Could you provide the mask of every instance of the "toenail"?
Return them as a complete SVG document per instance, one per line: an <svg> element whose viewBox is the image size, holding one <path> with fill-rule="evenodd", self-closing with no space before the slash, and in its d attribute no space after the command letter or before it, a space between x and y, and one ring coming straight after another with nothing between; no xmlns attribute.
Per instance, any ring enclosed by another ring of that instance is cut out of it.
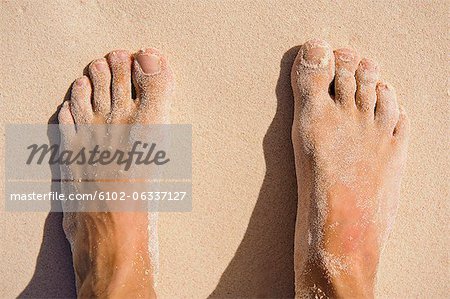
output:
<svg viewBox="0 0 450 299"><path fill-rule="evenodd" d="M147 74L155 74L159 72L160 70L160 57L154 54L140 54L137 56L137 60L143 71Z"/></svg>
<svg viewBox="0 0 450 299"><path fill-rule="evenodd" d="M377 66L372 60L368 59L362 59L360 63L361 67L366 70L370 71L374 71L377 70Z"/></svg>
<svg viewBox="0 0 450 299"><path fill-rule="evenodd" d="M76 84L79 86L83 86L85 83L85 78L83 77L84 78L80 78L76 80Z"/></svg>
<svg viewBox="0 0 450 299"><path fill-rule="evenodd" d="M96 70L101 72L106 70L106 63L104 61L100 60L98 62L97 60L94 64Z"/></svg>
<svg viewBox="0 0 450 299"><path fill-rule="evenodd" d="M379 89L385 90L389 88L388 87L387 84L383 83L378 83L377 85Z"/></svg>
<svg viewBox="0 0 450 299"><path fill-rule="evenodd" d="M129 54L127 52L123 51L116 51L112 53L114 54L114 57L115 55L118 59L122 60L125 60L129 58Z"/></svg>
<svg viewBox="0 0 450 299"><path fill-rule="evenodd" d="M384 83L380 82L377 84L377 88L382 91L386 91L393 90L393 87L388 83Z"/></svg>
<svg viewBox="0 0 450 299"><path fill-rule="evenodd" d="M328 65L330 58L330 48L327 43L323 41L318 40L316 41L311 41L305 44L302 48L303 53L302 54L302 65L313 68L322 68Z"/></svg>
<svg viewBox="0 0 450 299"><path fill-rule="evenodd" d="M338 51L336 51L336 57L340 60L344 62L349 62L353 60L354 60L355 56L353 51L349 49L342 49Z"/></svg>

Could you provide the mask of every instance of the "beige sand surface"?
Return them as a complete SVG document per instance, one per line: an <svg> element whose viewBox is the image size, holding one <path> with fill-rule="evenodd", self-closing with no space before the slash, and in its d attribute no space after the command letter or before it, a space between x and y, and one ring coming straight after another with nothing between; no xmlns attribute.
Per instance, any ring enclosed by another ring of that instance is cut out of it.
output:
<svg viewBox="0 0 450 299"><path fill-rule="evenodd" d="M167 53L177 76L177 96L173 105L173 120L177 123L191 123L193 127L193 185L194 207L192 213L162 214L160 224L161 271L160 298L190 298L279 295L290 296L293 291L292 248L296 201L296 186L289 132L292 115L292 99L288 75L295 52L292 48L313 37L328 39L334 47L350 46L381 63L384 78L394 85L412 120L412 134L409 158L398 221L381 262L377 292L380 298L443 298L449 295L447 178L448 160L448 98L447 87L448 65L448 1L183 1L123 1L112 6L110 1L2 1L0 10L1 28L1 101L0 112L2 123L47 123L64 97L71 83L91 60L119 48L134 50L147 46L155 46ZM9 213L1 212L1 240L0 297L7 298L20 295L53 297L73 295L73 276L68 248L61 230L61 215L41 213ZM3 194L4 185L2 173L0 188Z"/></svg>

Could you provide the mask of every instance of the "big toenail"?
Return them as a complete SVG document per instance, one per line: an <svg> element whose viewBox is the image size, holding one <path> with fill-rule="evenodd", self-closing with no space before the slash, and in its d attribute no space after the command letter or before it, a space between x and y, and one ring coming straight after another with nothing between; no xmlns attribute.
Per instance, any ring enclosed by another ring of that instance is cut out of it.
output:
<svg viewBox="0 0 450 299"><path fill-rule="evenodd" d="M96 70L100 72L105 71L106 69L106 63L103 61L96 61L94 64Z"/></svg>
<svg viewBox="0 0 450 299"><path fill-rule="evenodd" d="M137 60L143 71L147 74L155 74L159 72L160 70L160 57L154 54L147 54L143 53L145 54L140 54L137 56Z"/></svg>
<svg viewBox="0 0 450 299"><path fill-rule="evenodd" d="M305 66L313 68L322 68L328 65L330 58L330 51L328 45L323 42L319 41L318 42L310 43L303 47L302 64Z"/></svg>

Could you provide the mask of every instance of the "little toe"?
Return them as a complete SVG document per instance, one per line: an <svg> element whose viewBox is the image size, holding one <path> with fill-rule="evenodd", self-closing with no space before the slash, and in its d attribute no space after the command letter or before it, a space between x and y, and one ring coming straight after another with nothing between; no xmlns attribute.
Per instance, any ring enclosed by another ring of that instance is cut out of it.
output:
<svg viewBox="0 0 450 299"><path fill-rule="evenodd" d="M93 117L93 112L91 102L91 84L89 80L86 76L82 76L84 77L79 78L73 83L71 92L70 111L71 111L76 124L87 124L92 123Z"/></svg>
<svg viewBox="0 0 450 299"><path fill-rule="evenodd" d="M170 95L173 90L174 82L172 73L167 62L167 58L154 48L139 51L135 56L133 67L133 81L137 94L138 104L138 116L156 122L164 121L169 112L170 100Z"/></svg>
<svg viewBox="0 0 450 299"><path fill-rule="evenodd" d="M399 111L399 116L398 121L394 129L393 135L398 142L398 143L403 144L406 146L408 143L410 127L410 123L409 119L405 110L402 106L400 106Z"/></svg>
<svg viewBox="0 0 450 299"><path fill-rule="evenodd" d="M393 134L394 128L399 119L399 109L395 91L393 87L389 84L379 82L376 86L377 101L375 111L375 121L391 135Z"/></svg>
<svg viewBox="0 0 450 299"><path fill-rule="evenodd" d="M61 132L63 137L67 140L71 140L74 135L75 135L75 131L74 120L71 112L70 109L69 101L65 101L61 107L58 114L58 119L60 131Z"/></svg>
<svg viewBox="0 0 450 299"><path fill-rule="evenodd" d="M112 75L111 94L111 114L112 122L120 122L128 118L132 109L133 109L134 103L132 99L131 86L131 65L132 61L128 52L120 50L109 53L108 60L111 70Z"/></svg>
<svg viewBox="0 0 450 299"><path fill-rule="evenodd" d="M111 98L110 91L111 75L108 63L107 63L106 59L102 58L94 61L90 64L89 69L89 73L93 86L93 110L95 114L98 114L106 118L111 109Z"/></svg>
<svg viewBox="0 0 450 299"><path fill-rule="evenodd" d="M335 79L334 83L335 93L335 101L341 104L347 108L355 108L356 81L355 77L355 73L358 67L359 61L359 56L357 52L351 49L339 49L334 51L335 59Z"/></svg>
<svg viewBox="0 0 450 299"><path fill-rule="evenodd" d="M379 70L378 66L374 61L364 58L360 62L358 67L356 71L356 83L357 87L356 94L356 105L361 112L368 116L373 116L376 99L376 84L378 80L379 76Z"/></svg>
<svg viewBox="0 0 450 299"><path fill-rule="evenodd" d="M333 53L328 43L322 40L310 40L301 46L301 47L293 65L291 76L292 86L295 98L303 100L321 95L329 95L329 88L334 76L334 70L335 66Z"/></svg>

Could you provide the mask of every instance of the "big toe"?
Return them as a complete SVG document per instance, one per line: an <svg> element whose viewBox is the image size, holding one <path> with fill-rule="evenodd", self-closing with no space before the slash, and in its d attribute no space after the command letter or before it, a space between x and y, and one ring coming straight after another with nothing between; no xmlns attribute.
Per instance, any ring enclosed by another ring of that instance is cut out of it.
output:
<svg viewBox="0 0 450 299"><path fill-rule="evenodd" d="M316 96L322 94L328 94L330 85L333 79L335 66L333 52L329 44L325 41L316 39L317 40L311 40L302 45L296 58L293 67L291 77L293 90L295 95L303 95Z"/></svg>
<svg viewBox="0 0 450 299"><path fill-rule="evenodd" d="M154 122L164 122L168 115L171 96L170 95L173 89L174 82L172 73L168 64L167 58L157 50L153 48L139 51L135 56L133 68L133 81L137 94L138 104L138 119Z"/></svg>

